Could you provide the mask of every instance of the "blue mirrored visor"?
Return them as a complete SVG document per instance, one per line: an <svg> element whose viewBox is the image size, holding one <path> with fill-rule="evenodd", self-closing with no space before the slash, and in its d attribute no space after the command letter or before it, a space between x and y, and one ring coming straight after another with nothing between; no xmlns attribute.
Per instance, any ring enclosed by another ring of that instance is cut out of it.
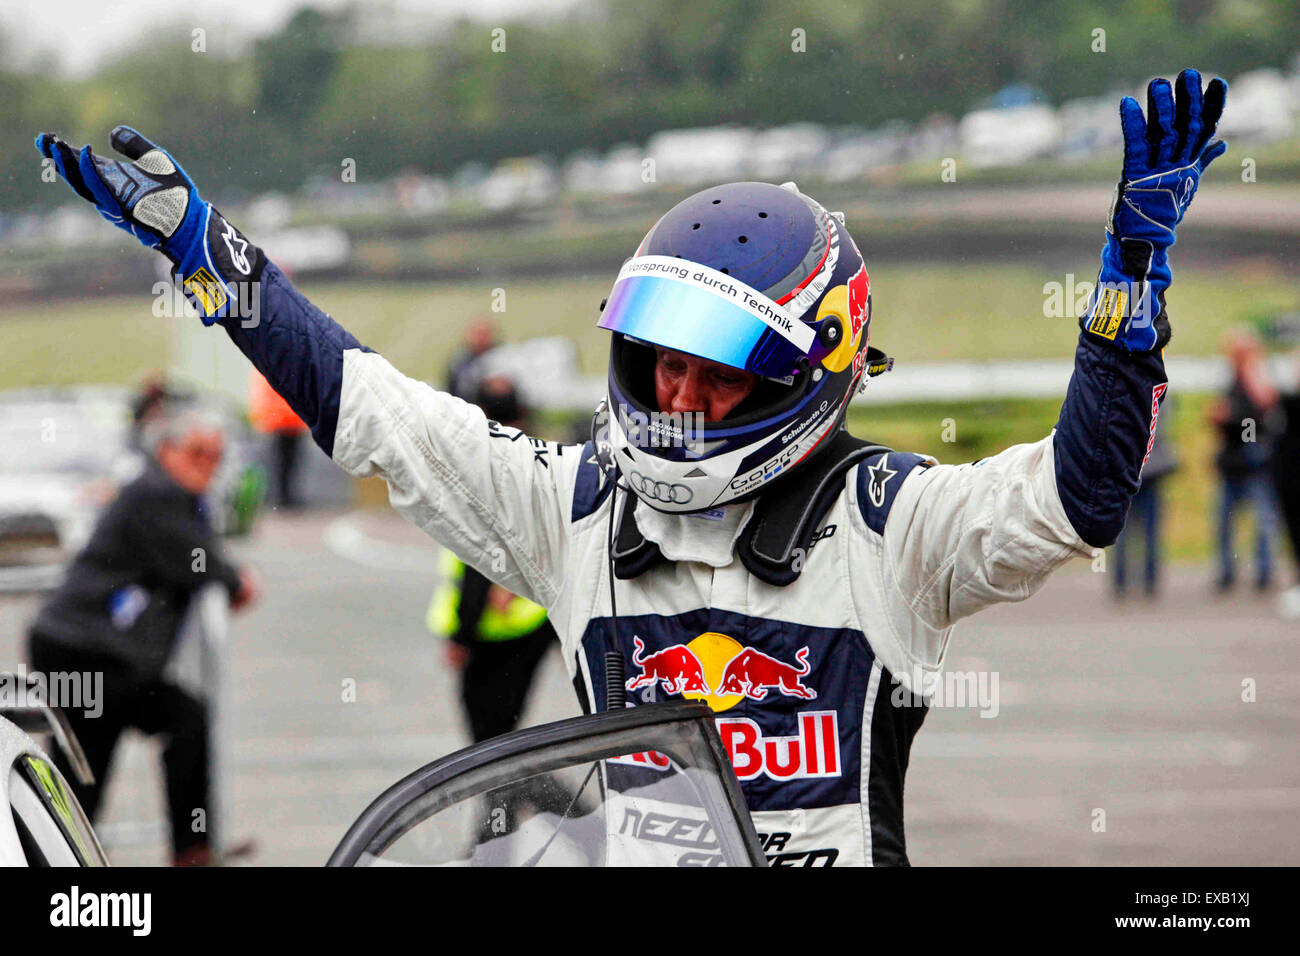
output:
<svg viewBox="0 0 1300 956"><path fill-rule="evenodd" d="M790 319L783 308L752 288L708 267L669 257L645 256L628 260L617 279L598 323L599 327L649 343L680 351L771 378L781 378L796 372L796 360L807 355L816 338L811 327Z"/></svg>

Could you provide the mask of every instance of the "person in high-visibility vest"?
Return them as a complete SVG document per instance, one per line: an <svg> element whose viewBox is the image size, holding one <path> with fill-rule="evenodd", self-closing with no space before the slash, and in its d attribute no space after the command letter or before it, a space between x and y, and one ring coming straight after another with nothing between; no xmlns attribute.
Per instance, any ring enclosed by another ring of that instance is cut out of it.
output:
<svg viewBox="0 0 1300 956"><path fill-rule="evenodd" d="M475 743L512 731L519 722L533 678L548 649L559 641L543 607L507 591L445 550L442 565L445 580L435 592L425 620L430 630L449 639L447 654L450 664L461 672L461 699ZM507 378L493 377L483 381L475 398L490 419L517 427L525 417L513 384Z"/></svg>

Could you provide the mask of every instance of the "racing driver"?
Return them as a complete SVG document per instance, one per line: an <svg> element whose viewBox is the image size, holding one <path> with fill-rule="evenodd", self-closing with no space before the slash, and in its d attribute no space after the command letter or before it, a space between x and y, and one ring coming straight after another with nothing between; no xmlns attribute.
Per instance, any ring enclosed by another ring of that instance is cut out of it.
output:
<svg viewBox="0 0 1300 956"><path fill-rule="evenodd" d="M1171 333L1163 302L1171 277L1167 254L1205 168L1227 148L1214 137L1227 85L1187 71L1148 84L1146 111L1132 98L1122 99L1123 171L1108 217L1098 287L1081 317L1073 374L1053 433L972 464L950 465L857 440L844 429L848 401L890 361L868 344L872 317L869 273L843 219L788 184L730 183L692 194L659 219L617 275L598 323L611 334L608 398L584 446L543 442L488 419L475 407L402 374L300 294L276 265L205 199L173 157L127 126L114 128L109 141L127 160L106 159L45 132L36 144L67 182L109 220L163 253L206 324L218 324L309 426L318 445L352 476L383 476L396 509L498 585L547 607L584 709L604 707L607 652L622 656L629 704L686 695L710 705L770 860L783 863L904 865L903 787L910 746L927 708L896 703L895 685L921 701L943 663L955 622L995 602L1027 599L1057 566L1115 541L1152 442L1166 381L1162 353Z"/></svg>

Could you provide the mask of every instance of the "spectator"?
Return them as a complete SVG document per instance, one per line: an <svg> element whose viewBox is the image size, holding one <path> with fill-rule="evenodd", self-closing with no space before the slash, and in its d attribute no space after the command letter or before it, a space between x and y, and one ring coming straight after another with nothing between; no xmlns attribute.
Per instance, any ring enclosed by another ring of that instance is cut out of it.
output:
<svg viewBox="0 0 1300 956"><path fill-rule="evenodd" d="M467 400L473 400L479 388L478 376L475 364L480 357L499 344L497 328L488 316L478 316L465 327L462 348L452 357L447 374L447 392Z"/></svg>
<svg viewBox="0 0 1300 956"><path fill-rule="evenodd" d="M130 441L133 449L143 452L144 434L151 423L160 418L172 407L191 398L188 394L172 387L161 373L154 373L141 383L139 390L132 400L132 425Z"/></svg>
<svg viewBox="0 0 1300 956"><path fill-rule="evenodd" d="M1209 418L1219 428L1221 444L1215 463L1222 479L1218 529L1219 572L1217 581L1220 592L1234 587L1236 576L1233 519L1245 501L1254 508L1256 539L1256 588L1263 591L1272 585L1272 536L1277 520L1270 469L1274 440L1279 427L1280 409L1278 394L1269 377L1263 350L1255 336L1246 330L1233 330L1225 339L1225 351L1232 365L1233 377L1227 393L1212 406Z"/></svg>
<svg viewBox="0 0 1300 956"><path fill-rule="evenodd" d="M1283 429L1276 443L1273 460L1273 481L1298 574L1292 586L1283 596L1281 604L1283 614L1292 617L1300 616L1300 350L1292 355L1293 380L1291 388L1280 396L1279 402L1283 411L1284 419Z"/></svg>
<svg viewBox="0 0 1300 956"><path fill-rule="evenodd" d="M1112 581L1115 598L1123 598L1127 588L1127 572L1129 541L1136 533L1136 525L1141 523L1143 531L1144 591L1147 597L1155 597L1159 589L1161 557L1161 528L1163 512L1163 487L1165 479L1177 469L1177 458L1172 429L1173 400L1166 398L1162 404L1158 420L1158 431L1148 459L1142 471L1139 489L1132 502L1126 524L1115 545Z"/></svg>
<svg viewBox="0 0 1300 956"><path fill-rule="evenodd" d="M73 560L65 579L40 610L29 633L29 658L34 671L103 673L103 709L96 718L72 709L67 714L97 781L85 787L63 768L91 819L98 814L107 769L121 733L128 727L167 738L163 755L174 865L203 865L215 862L205 834L213 825L208 776L208 723L203 703L185 691L164 681L163 674L191 596L210 581L225 585L237 610L255 602L260 590L254 575L227 562L206 520L201 499L219 465L225 447L220 425L198 410L184 408L152 420L144 436L150 459L142 471L103 512L86 547ZM192 825L196 808L205 810L207 826L198 833Z"/></svg>

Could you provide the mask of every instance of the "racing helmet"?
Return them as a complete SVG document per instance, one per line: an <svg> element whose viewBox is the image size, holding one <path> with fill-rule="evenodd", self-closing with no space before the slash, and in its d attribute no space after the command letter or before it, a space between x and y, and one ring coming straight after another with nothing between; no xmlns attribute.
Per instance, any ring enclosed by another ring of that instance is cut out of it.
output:
<svg viewBox="0 0 1300 956"><path fill-rule="evenodd" d="M597 324L612 333L605 415L609 454L636 495L653 509L673 513L695 512L750 498L825 448L844 423L849 401L870 376L887 370L892 362L869 345L870 283L864 260L844 226L842 214L831 213L791 184L739 182L704 189L674 206L653 227L620 271ZM660 412L653 387L657 345L758 374L755 389L721 421L705 423L702 415Z"/></svg>

